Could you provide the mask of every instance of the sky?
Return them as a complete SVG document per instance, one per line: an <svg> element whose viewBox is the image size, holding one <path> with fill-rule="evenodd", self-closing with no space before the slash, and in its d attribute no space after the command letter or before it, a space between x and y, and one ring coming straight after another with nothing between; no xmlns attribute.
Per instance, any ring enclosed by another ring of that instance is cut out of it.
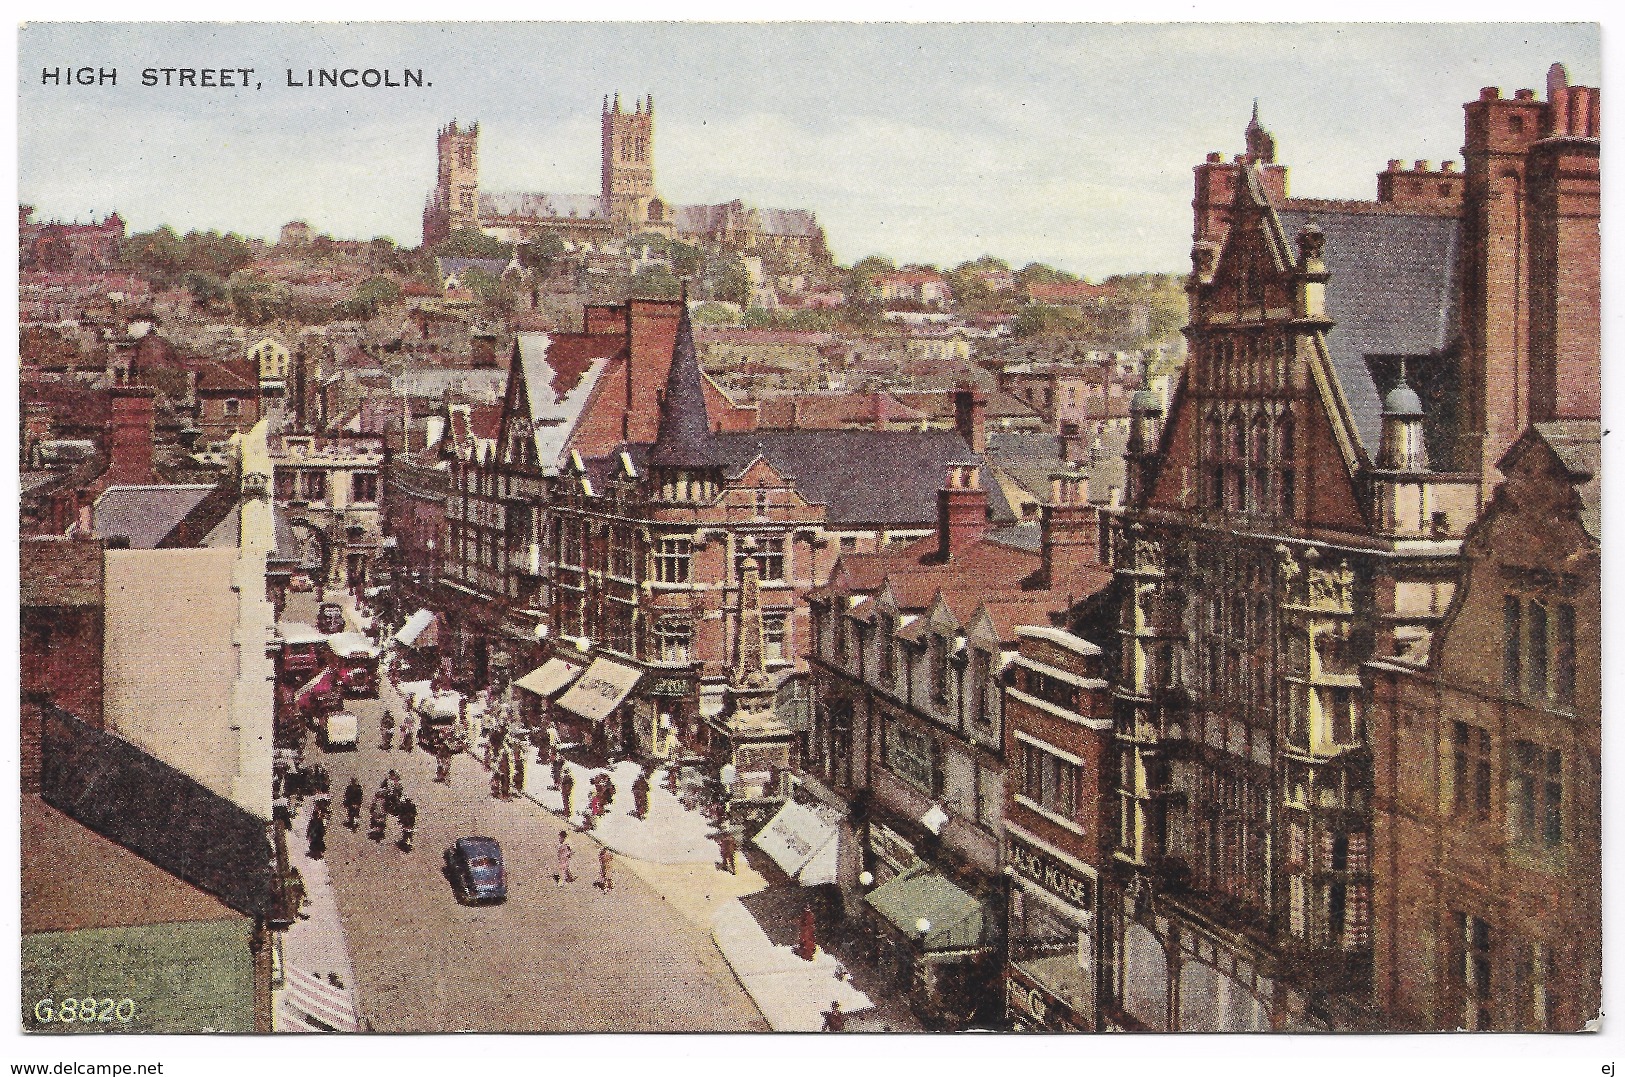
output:
<svg viewBox="0 0 1625 1077"><path fill-rule="evenodd" d="M482 190L596 192L599 184L598 110L605 94L654 95L656 189L668 202L744 202L815 210L838 260L848 264L870 253L946 266L990 252L1018 265L1038 260L1096 279L1113 273L1188 269L1192 167L1210 151L1237 153L1255 97L1296 196L1370 198L1387 159L1459 159L1463 105L1484 86L1544 89L1547 66L1561 60L1574 83L1601 84L1600 34L1595 24L718 24L648 23L361 24L29 23L19 34L19 197L42 219L87 220L116 209L132 228L217 229L268 237L293 218L334 236L419 242L423 201L433 185L435 130L449 120L480 121ZM285 72L314 67L422 69L425 86L399 89L290 89ZM254 68L258 90L142 86L142 68ZM44 68L117 67L117 86L44 85Z"/></svg>

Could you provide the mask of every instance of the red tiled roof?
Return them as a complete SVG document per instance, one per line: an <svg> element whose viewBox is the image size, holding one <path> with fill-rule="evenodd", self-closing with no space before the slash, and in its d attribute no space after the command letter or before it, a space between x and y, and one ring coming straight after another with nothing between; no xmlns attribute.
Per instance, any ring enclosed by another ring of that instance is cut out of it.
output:
<svg viewBox="0 0 1625 1077"><path fill-rule="evenodd" d="M198 376L197 387L200 392L250 392L257 395L259 388L257 364L250 360L234 360L216 359L199 361L195 366Z"/></svg>

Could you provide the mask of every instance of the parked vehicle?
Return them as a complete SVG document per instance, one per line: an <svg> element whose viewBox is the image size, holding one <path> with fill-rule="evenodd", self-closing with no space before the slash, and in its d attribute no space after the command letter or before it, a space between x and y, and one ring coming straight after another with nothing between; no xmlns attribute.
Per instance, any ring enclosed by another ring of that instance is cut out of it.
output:
<svg viewBox="0 0 1625 1077"><path fill-rule="evenodd" d="M446 871L459 901L467 903L488 902L501 903L506 899L506 882L500 846L496 840L488 837L460 837L445 852Z"/></svg>
<svg viewBox="0 0 1625 1077"><path fill-rule="evenodd" d="M329 666L302 686L295 695L295 704L300 715L308 721L319 725L321 717L329 712L341 710L343 706L343 696L337 671Z"/></svg>
<svg viewBox="0 0 1625 1077"><path fill-rule="evenodd" d="M328 644L340 666L343 692L347 696L376 698L379 690L379 680L378 671L380 648L365 635L358 633L343 633L330 637Z"/></svg>
<svg viewBox="0 0 1625 1077"><path fill-rule="evenodd" d="M318 631L329 634L343 633L345 626L342 606L335 602L324 602L319 605L316 626Z"/></svg>
<svg viewBox="0 0 1625 1077"><path fill-rule="evenodd" d="M343 748L358 749L359 724L357 716L347 711L328 712L319 719L321 740L323 747L330 751Z"/></svg>
<svg viewBox="0 0 1625 1077"><path fill-rule="evenodd" d="M460 696L455 692L425 693L413 698L411 709L418 716L417 727L418 742L424 748L432 750L439 740L450 736L454 730L460 714Z"/></svg>
<svg viewBox="0 0 1625 1077"><path fill-rule="evenodd" d="M285 684L304 684L327 664L328 652L326 644L327 637L310 626L294 623L284 623L279 629L282 637L281 674Z"/></svg>

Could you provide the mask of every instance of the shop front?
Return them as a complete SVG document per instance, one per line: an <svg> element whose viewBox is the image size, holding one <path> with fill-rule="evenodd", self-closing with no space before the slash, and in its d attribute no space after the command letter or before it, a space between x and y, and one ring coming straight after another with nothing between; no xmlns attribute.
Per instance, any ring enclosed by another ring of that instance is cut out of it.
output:
<svg viewBox="0 0 1625 1077"><path fill-rule="evenodd" d="M684 746L693 744L696 738L693 727L697 721L695 700L697 687L694 677L688 673L652 672L645 675L635 706L636 750L643 757L653 760L679 759L693 749Z"/></svg>
<svg viewBox="0 0 1625 1077"><path fill-rule="evenodd" d="M1039 1031L1095 1031L1100 942L1098 928L1098 875L1093 868L1007 821L1005 836L1005 871L1011 881L1007 943L1006 991L1007 1017L1016 1027Z"/></svg>
<svg viewBox="0 0 1625 1077"><path fill-rule="evenodd" d="M559 743L574 743L566 727L579 725L580 719L556 705L556 698L585 672L585 666L554 656L513 682L512 700L516 707L517 718L526 728L543 730L551 720L558 725Z"/></svg>
<svg viewBox="0 0 1625 1077"><path fill-rule="evenodd" d="M767 854L789 879L804 887L836 884L840 849L839 818L829 809L787 800L769 822L752 839L753 844Z"/></svg>
<svg viewBox="0 0 1625 1077"><path fill-rule="evenodd" d="M880 966L892 972L897 990L908 994L917 1015L930 1027L951 1029L993 1022L1000 1007L989 1005L989 992L996 992L1002 962L997 943L999 917L998 903L982 888L918 856L916 841L878 819L868 823L869 862L874 866L860 882L874 887L864 898L868 925L875 938Z"/></svg>
<svg viewBox="0 0 1625 1077"><path fill-rule="evenodd" d="M434 679L440 672L440 631L438 616L429 609L419 609L412 614L392 638L402 669L397 680Z"/></svg>
<svg viewBox="0 0 1625 1077"><path fill-rule="evenodd" d="M641 671L599 656L595 659L559 698L557 706L562 712L561 739L589 745L594 752L609 757L619 756L634 747L627 736L631 710L626 701L640 680Z"/></svg>

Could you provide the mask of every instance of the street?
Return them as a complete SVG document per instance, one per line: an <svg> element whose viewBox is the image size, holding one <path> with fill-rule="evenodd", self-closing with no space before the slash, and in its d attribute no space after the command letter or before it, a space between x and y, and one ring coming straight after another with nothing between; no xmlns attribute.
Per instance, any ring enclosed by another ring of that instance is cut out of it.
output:
<svg viewBox="0 0 1625 1077"><path fill-rule="evenodd" d="M497 801L490 795L489 774L467 754L454 759L450 784L433 783L434 759L422 749L382 751L379 720L386 705L400 718L407 708L386 682L382 698L346 701L361 723L360 747L354 752L309 751L330 771L337 818L342 820L342 789L355 773L369 797L392 767L419 808L416 849L408 854L396 847L400 829L393 819L384 843L367 838L365 812L357 833L337 824L329 830L329 866L352 956L364 1022L376 1031L767 1031L767 1026L702 927L683 916L624 864L610 892L596 888L599 845L571 830L576 881L563 886L553 881L559 820L528 800ZM469 908L458 904L442 871L442 852L454 839L471 835L491 836L501 842L508 879L507 903ZM304 603L290 602L289 619L302 619ZM547 772L536 767L528 779L547 782Z"/></svg>

